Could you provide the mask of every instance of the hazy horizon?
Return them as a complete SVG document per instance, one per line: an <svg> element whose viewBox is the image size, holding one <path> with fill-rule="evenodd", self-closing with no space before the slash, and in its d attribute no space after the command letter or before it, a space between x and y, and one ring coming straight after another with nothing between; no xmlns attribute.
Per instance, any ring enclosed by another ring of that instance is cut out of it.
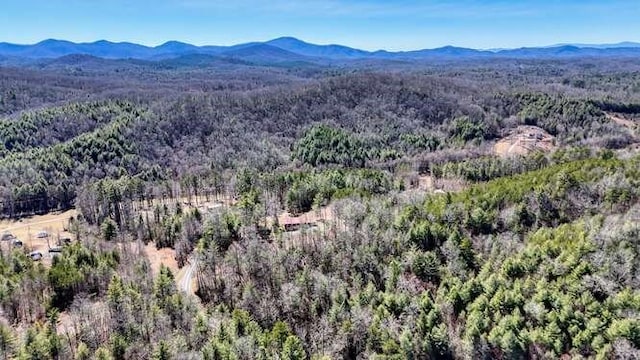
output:
<svg viewBox="0 0 640 360"><path fill-rule="evenodd" d="M130 42L154 47L168 41L177 41L198 45L229 45L291 36L314 44L338 44L371 51L378 50L398 51L440 47L448 45L478 49L537 47L567 43L610 44L638 40L632 37L640 32L640 25L636 20L640 13L637 1L616 0L605 3L593 0L577 1L528 0L509 2L494 0L470 1L426 1L408 0L389 2L378 0L314 0L304 1L276 0L268 4L255 0L239 0L231 3L214 0L169 0L128 2L123 0L69 1L7 0L0 18L0 29L4 34L1 41L19 44L33 44L46 39L58 39L76 42L92 42L103 39L114 42Z"/></svg>
<svg viewBox="0 0 640 360"><path fill-rule="evenodd" d="M337 45L350 47L356 49L370 51L397 51L384 48L374 49L364 49L351 46L337 42L321 43L316 43L292 36L285 36L275 38L245 41L240 43L222 44L208 43L210 44L196 44L186 41L173 39L169 39L160 43L148 44L125 40L119 41L108 39L98 39L87 41L75 41L67 39L57 38L47 38L31 43L14 43L0 39L0 43L7 43L24 46L32 46L47 41L66 41L78 44L91 44L104 41L114 44L125 44L125 43L145 46L151 48L158 47L167 43L176 42L202 47L207 46L230 46L254 43L263 43L281 38L292 38L307 43L323 46ZM636 45L640 45L640 41L628 40L619 40L621 41L602 43L583 43L570 41L552 44L543 44L527 46L506 47L484 48L475 48L459 46L455 44L447 44L436 47L428 48L421 48L397 50L398 51L404 51L430 49L450 46L485 51L493 51L522 48L544 48L564 46L576 46L587 47L591 45L596 46L610 45L615 46L627 43Z"/></svg>

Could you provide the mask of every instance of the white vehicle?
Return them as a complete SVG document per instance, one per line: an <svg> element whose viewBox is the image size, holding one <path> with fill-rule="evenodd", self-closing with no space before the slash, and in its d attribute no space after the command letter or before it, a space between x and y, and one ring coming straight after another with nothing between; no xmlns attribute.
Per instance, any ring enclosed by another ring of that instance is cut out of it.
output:
<svg viewBox="0 0 640 360"><path fill-rule="evenodd" d="M12 245L15 247L21 247L23 246L23 242L20 240L16 238L14 240L13 238Z"/></svg>
<svg viewBox="0 0 640 360"><path fill-rule="evenodd" d="M30 253L29 252L29 257L34 261L38 261L42 259L43 257L42 253L39 251L34 251Z"/></svg>
<svg viewBox="0 0 640 360"><path fill-rule="evenodd" d="M38 238L45 238L49 237L49 234L45 231L44 230L39 232L38 232L36 236Z"/></svg>

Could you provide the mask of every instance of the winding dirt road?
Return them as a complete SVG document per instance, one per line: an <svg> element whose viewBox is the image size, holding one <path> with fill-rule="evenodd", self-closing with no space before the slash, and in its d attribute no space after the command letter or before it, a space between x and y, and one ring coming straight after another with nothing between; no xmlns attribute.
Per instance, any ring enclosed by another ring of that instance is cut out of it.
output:
<svg viewBox="0 0 640 360"><path fill-rule="evenodd" d="M184 274L178 276L178 286L180 290L188 294L194 294L193 283L194 280L193 277L197 270L197 259L193 258L189 258L188 265L184 269Z"/></svg>

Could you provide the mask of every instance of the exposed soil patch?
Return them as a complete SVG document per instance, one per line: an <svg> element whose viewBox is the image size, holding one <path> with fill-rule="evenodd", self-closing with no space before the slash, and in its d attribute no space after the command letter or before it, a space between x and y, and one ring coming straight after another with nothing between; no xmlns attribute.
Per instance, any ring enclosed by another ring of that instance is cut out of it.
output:
<svg viewBox="0 0 640 360"><path fill-rule="evenodd" d="M436 188L434 188L434 184L433 177L428 175L423 175L418 177L418 189L421 190L428 191L432 191Z"/></svg>
<svg viewBox="0 0 640 360"><path fill-rule="evenodd" d="M623 126L629 129L634 130L638 126L638 122L635 121L631 119L626 118L622 115L617 114L613 113L606 113L607 118L619 125Z"/></svg>
<svg viewBox="0 0 640 360"><path fill-rule="evenodd" d="M154 242L149 242L144 248L145 253L150 262L152 271L155 277L157 274L158 276L161 265L168 267L172 271L174 275L177 275L179 271L179 267L175 258L175 250L170 248L157 249Z"/></svg>
<svg viewBox="0 0 640 360"><path fill-rule="evenodd" d="M497 142L494 147L494 150L497 155L505 157L517 155L525 155L535 151L539 151L548 152L556 148L555 143L555 138L543 129L535 126L522 125L511 130L509 134Z"/></svg>

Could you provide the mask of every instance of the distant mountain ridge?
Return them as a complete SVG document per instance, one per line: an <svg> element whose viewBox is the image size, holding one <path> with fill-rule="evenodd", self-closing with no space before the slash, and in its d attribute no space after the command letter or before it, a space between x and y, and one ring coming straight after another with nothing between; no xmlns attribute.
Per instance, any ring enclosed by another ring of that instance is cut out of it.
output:
<svg viewBox="0 0 640 360"><path fill-rule="evenodd" d="M371 56L372 53L367 51L348 47L347 46L331 44L329 45L319 45L308 43L292 37L282 37L268 41L264 43L273 46L295 53L307 56L314 57L339 58L361 58Z"/></svg>
<svg viewBox="0 0 640 360"><path fill-rule="evenodd" d="M583 48L596 48L600 49L615 48L635 48L640 47L640 43L634 42L625 41L625 42L614 43L604 44L592 44L570 43L564 43L548 46L549 47L572 46Z"/></svg>
<svg viewBox="0 0 640 360"><path fill-rule="evenodd" d="M155 61L178 58L191 55L205 55L259 63L306 62L344 61L366 59L380 59L415 60L437 58L472 58L505 57L530 58L543 57L640 57L640 43L628 42L613 44L588 45L584 44L563 44L545 47L534 47L513 49L481 50L451 46L429 49L393 52L384 50L374 51L367 51L337 44L323 45L312 44L292 37L283 37L263 42L254 42L229 46L198 46L173 40L154 47L126 42L112 42L104 40L88 43L75 43L70 41L49 39L32 45L24 45L8 43L0 43L0 58L27 59L54 59L72 55L86 55L107 59L131 59Z"/></svg>

